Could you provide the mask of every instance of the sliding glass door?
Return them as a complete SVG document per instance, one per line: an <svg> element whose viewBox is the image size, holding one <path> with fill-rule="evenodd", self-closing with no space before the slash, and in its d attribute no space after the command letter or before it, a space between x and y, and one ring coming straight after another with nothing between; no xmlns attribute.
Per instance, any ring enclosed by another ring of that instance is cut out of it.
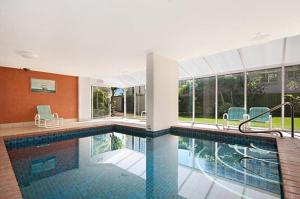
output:
<svg viewBox="0 0 300 199"><path fill-rule="evenodd" d="M126 118L134 118L134 87L130 87L126 89Z"/></svg>
<svg viewBox="0 0 300 199"><path fill-rule="evenodd" d="M295 126L295 130L299 132L300 130L300 65L295 65L297 66L289 66L285 67L285 101L292 102L294 105ZM289 129L291 128L291 124L290 111L288 107L285 110L285 129Z"/></svg>
<svg viewBox="0 0 300 199"><path fill-rule="evenodd" d="M92 86L92 113L93 119L98 118L104 117L109 115L109 109L110 97L109 99L110 92L110 88L102 87Z"/></svg>
<svg viewBox="0 0 300 199"><path fill-rule="evenodd" d="M208 78L203 78L195 79L195 122L198 123L214 124L215 122L215 86L216 80L215 82L215 77L206 77Z"/></svg>
<svg viewBox="0 0 300 199"><path fill-rule="evenodd" d="M141 115L143 111L143 117L144 117L146 109L145 106L145 99L146 101L145 94L145 86L137 86L136 88L135 86L136 100L135 108L136 112L136 118L141 118Z"/></svg>
<svg viewBox="0 0 300 199"><path fill-rule="evenodd" d="M248 111L253 107L266 107L271 108L281 103L281 93L282 89L281 85L282 83L281 72L281 68L271 68L273 69L268 69L253 71L247 73L247 103ZM281 128L281 111L280 109L272 113L273 127L276 128ZM265 123L252 122L251 125L253 127L263 127L267 128L269 124Z"/></svg>
<svg viewBox="0 0 300 199"><path fill-rule="evenodd" d="M193 80L183 80L179 81L179 121L187 122L191 122L193 117L192 112L193 114L193 88L192 83L193 85Z"/></svg>
<svg viewBox="0 0 300 199"><path fill-rule="evenodd" d="M232 107L244 107L244 73L236 73L234 74L218 76L218 123L222 125L222 117L224 113L227 113L229 108ZM240 123L239 122L237 123L232 123L236 125Z"/></svg>
<svg viewBox="0 0 300 199"><path fill-rule="evenodd" d="M111 116L116 117L123 117L124 115L124 98L125 90L123 88L119 88L113 87L110 89L112 90L112 94L111 101L112 101L111 106Z"/></svg>

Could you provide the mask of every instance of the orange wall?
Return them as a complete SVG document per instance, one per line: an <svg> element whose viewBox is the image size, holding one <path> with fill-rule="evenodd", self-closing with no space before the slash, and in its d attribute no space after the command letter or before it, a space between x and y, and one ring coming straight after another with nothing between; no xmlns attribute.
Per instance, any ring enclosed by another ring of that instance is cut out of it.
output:
<svg viewBox="0 0 300 199"><path fill-rule="evenodd" d="M0 67L0 123L7 123L20 122L33 121L36 113L36 106L40 104L46 104L51 106L52 112L57 112L59 116L65 118L78 118L78 78L73 76L69 76L47 73L32 71L26 71L19 69ZM30 82L31 78L56 80L56 93L32 93L30 87Z"/></svg>

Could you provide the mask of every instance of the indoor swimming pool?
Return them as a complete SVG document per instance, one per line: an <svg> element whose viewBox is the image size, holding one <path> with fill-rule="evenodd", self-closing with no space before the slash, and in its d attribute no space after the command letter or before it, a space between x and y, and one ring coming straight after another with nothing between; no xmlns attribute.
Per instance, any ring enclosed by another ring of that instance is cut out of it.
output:
<svg viewBox="0 0 300 199"><path fill-rule="evenodd" d="M270 199L281 198L281 181L276 143L271 140L260 140L252 138L216 136L215 134L203 133L199 136L184 134L172 130L166 134L152 138L144 134L131 133L114 129L93 133L86 136L74 133L67 137L62 137L58 134L51 137L38 138L29 138L7 141L6 144L9 155L22 195L24 199L59 199L64 198L68 199L83 198L95 199L102 198L211 198L239 198Z"/></svg>

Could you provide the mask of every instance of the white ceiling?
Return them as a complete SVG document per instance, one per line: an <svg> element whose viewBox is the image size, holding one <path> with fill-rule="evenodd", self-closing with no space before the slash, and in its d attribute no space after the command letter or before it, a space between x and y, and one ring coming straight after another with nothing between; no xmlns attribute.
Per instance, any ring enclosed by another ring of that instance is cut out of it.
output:
<svg viewBox="0 0 300 199"><path fill-rule="evenodd" d="M300 14L299 10L300 0L75 0L28 0L24 1L16 0L0 0L0 65L12 67L26 67L37 70L64 74L86 76L96 78L118 77L145 70L145 53L150 50L160 54L180 61L191 57L206 56L211 54L260 43L300 33ZM38 54L38 58L29 59L21 56L19 51L30 51L34 54ZM213 57L208 56L206 61L213 63L222 69L224 63L220 63ZM237 56L236 53L229 53L220 58L226 59ZM194 59L197 63L204 64L202 59ZM241 62L231 63L238 68Z"/></svg>

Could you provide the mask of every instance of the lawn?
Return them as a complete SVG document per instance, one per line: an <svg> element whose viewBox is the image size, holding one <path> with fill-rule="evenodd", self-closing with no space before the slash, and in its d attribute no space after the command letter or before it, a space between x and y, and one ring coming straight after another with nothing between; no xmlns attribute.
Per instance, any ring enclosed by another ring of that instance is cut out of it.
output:
<svg viewBox="0 0 300 199"><path fill-rule="evenodd" d="M195 122L198 123L209 124L213 124L215 123L215 119L211 118L195 118ZM281 128L281 117L273 117L273 128ZM296 131L300 132L300 118L295 118L294 124L295 126L295 131ZM251 127L263 127L268 128L268 124L266 124L254 122L254 123L251 124ZM178 117L179 121L184 122L191 122L192 120L191 118L187 117ZM291 122L290 118L286 117L285 120L285 127L286 129L290 129L290 122ZM134 118L134 115L132 114L127 114L127 116L126 118L130 119L142 119L140 115L136 115L136 117ZM239 124L239 122L233 122L235 121L231 122L230 121L229 125L236 126L240 125ZM220 117L218 120L218 124L221 125L223 124L223 121Z"/></svg>
<svg viewBox="0 0 300 199"><path fill-rule="evenodd" d="M195 122L198 123L210 124L214 124L215 123L215 119L213 118L195 118ZM281 128L281 117L273 117L273 128ZM300 118L295 118L294 125L295 125L295 129L296 131L300 131ZM256 122L251 124L252 127L268 127L268 124L258 123ZM192 120L191 118L185 117L179 117L179 121L184 122L191 122ZM290 122L291 122L290 118L285 118L285 128L288 129L290 128ZM229 124L231 125L238 126L239 124L239 122L230 122ZM222 125L223 123L223 121L220 117L218 120L218 124Z"/></svg>

